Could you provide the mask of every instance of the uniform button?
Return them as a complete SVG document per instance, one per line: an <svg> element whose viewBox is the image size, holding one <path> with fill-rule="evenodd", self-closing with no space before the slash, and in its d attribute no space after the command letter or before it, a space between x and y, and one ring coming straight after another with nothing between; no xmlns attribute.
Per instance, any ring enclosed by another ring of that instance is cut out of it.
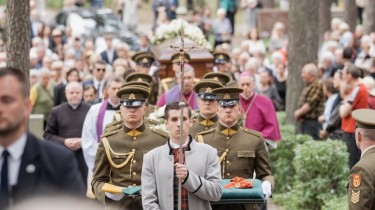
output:
<svg viewBox="0 0 375 210"><path fill-rule="evenodd" d="M229 164L231 162L227 160L226 163Z"/></svg>
<svg viewBox="0 0 375 210"><path fill-rule="evenodd" d="M137 173L135 172L133 172L134 177Z"/></svg>
<svg viewBox="0 0 375 210"><path fill-rule="evenodd" d="M136 185L137 184L133 184L134 188Z"/></svg>
<svg viewBox="0 0 375 210"><path fill-rule="evenodd" d="M229 176L232 174L228 173L225 175Z"/></svg>
<svg viewBox="0 0 375 210"><path fill-rule="evenodd" d="M133 140L136 140L137 138L138 137L133 137Z"/></svg>
<svg viewBox="0 0 375 210"><path fill-rule="evenodd" d="M228 136L225 138L228 140L231 138Z"/></svg>
<svg viewBox="0 0 375 210"><path fill-rule="evenodd" d="M136 163L136 160L133 160L133 163Z"/></svg>
<svg viewBox="0 0 375 210"><path fill-rule="evenodd" d="M227 152L230 150L228 149L224 150Z"/></svg>
<svg viewBox="0 0 375 210"><path fill-rule="evenodd" d="M209 127L205 127L205 130L209 129L207 128Z"/></svg>

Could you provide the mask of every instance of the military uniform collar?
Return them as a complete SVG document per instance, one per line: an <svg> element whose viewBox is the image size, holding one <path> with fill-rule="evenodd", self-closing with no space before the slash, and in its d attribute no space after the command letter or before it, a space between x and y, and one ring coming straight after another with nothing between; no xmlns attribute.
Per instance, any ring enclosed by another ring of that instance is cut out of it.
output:
<svg viewBox="0 0 375 210"><path fill-rule="evenodd" d="M123 131L129 136L133 137L133 138L138 136L139 135L143 133L146 127L144 123L141 123L143 124L139 127L135 129L131 129L124 125L123 126Z"/></svg>
<svg viewBox="0 0 375 210"><path fill-rule="evenodd" d="M204 126L210 126L214 124L218 121L218 118L216 114L214 117L213 117L209 119L204 118L203 116L199 115L198 120L199 123Z"/></svg>
<svg viewBox="0 0 375 210"><path fill-rule="evenodd" d="M218 127L218 128L220 132L221 133L225 135L230 136L234 135L239 129L239 126L240 128L238 121L236 124L230 127L227 127L225 126L220 123Z"/></svg>
<svg viewBox="0 0 375 210"><path fill-rule="evenodd" d="M373 145L369 147L364 150L361 155L361 159L368 154L372 152L369 150L374 150L373 153L375 150L375 145Z"/></svg>

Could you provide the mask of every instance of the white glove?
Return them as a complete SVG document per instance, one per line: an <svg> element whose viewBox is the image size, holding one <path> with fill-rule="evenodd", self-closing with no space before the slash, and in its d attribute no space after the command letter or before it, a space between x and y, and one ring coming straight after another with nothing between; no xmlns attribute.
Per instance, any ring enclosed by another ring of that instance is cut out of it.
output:
<svg viewBox="0 0 375 210"><path fill-rule="evenodd" d="M270 182L269 181L265 181L262 183L262 187L263 193L264 194L266 199L270 198L272 195L272 186Z"/></svg>
<svg viewBox="0 0 375 210"><path fill-rule="evenodd" d="M108 198L113 199L111 200L117 201L121 200L124 196L124 194L116 194L105 192L105 196Z"/></svg>

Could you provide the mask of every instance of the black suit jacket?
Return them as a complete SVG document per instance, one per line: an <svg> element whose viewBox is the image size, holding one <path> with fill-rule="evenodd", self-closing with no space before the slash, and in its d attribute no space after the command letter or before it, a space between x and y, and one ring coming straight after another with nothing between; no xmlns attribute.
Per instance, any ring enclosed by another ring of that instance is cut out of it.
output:
<svg viewBox="0 0 375 210"><path fill-rule="evenodd" d="M15 203L17 203L28 198L41 195L62 194L77 195L85 195L84 181L80 175L78 169L78 165L72 152L60 146L47 142L38 139L28 132L27 136L27 140L24 152L21 158L21 164L19 170L17 186L13 186L12 197Z"/></svg>
<svg viewBox="0 0 375 210"><path fill-rule="evenodd" d="M54 106L57 106L67 101L65 94L65 90L66 84L61 83L57 85L54 89Z"/></svg>
<svg viewBox="0 0 375 210"><path fill-rule="evenodd" d="M112 62L109 61L108 56L106 51L101 52L100 55L103 60L104 61L108 64L111 64L112 66L113 61L115 61L118 57L117 52L118 51L114 50L114 53Z"/></svg>

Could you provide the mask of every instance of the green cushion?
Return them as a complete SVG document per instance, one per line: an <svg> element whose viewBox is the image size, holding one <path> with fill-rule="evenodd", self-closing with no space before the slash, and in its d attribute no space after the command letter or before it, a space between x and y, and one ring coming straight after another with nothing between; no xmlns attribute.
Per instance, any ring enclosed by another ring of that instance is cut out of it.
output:
<svg viewBox="0 0 375 210"><path fill-rule="evenodd" d="M123 190L123 194L125 194L129 196L131 196L140 195L141 187L142 186L129 186L131 187L123 188L122 192Z"/></svg>
<svg viewBox="0 0 375 210"><path fill-rule="evenodd" d="M223 187L230 182L230 179L224 179L222 180L223 192L221 200L222 199L264 199L264 196L263 191L261 186L263 182L257 179L246 179L249 180L253 180L253 188L240 189L234 188L232 188L228 189Z"/></svg>

